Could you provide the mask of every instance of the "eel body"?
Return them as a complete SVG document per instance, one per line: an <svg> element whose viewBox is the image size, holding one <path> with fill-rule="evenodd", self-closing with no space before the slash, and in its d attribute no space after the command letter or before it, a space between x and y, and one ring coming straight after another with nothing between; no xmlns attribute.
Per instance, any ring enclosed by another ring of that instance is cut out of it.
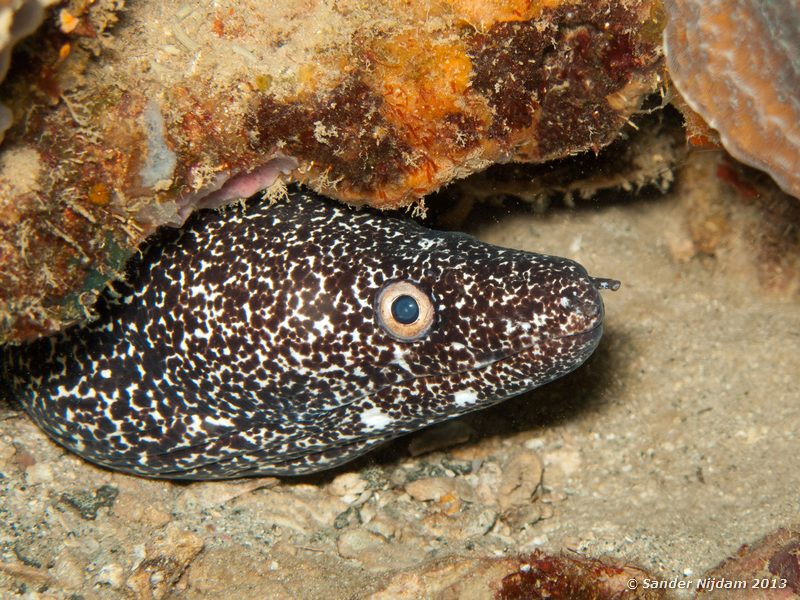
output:
<svg viewBox="0 0 800 600"><path fill-rule="evenodd" d="M29 345L7 349L2 357L3 379L34 420L58 443L98 465L143 476L183 479L215 479L251 475L308 473L336 466L391 438L495 403L558 378L579 366L594 351L602 332L603 306L599 291L617 283L591 277L572 260L490 246L464 234L439 232L369 211L356 211L302 192L293 192L290 199L273 205L253 204L238 212L203 212L169 242L149 249L125 285L100 299L96 321Z"/></svg>

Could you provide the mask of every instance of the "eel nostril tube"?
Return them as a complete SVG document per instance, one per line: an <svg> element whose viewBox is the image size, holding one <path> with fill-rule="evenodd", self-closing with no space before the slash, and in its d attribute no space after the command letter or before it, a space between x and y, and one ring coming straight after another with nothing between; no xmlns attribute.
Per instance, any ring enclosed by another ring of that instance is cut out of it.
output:
<svg viewBox="0 0 800 600"><path fill-rule="evenodd" d="M615 279L603 278L591 277L590 275L590 280L592 284L596 289L601 290L607 290L616 291L621 287L621 282Z"/></svg>

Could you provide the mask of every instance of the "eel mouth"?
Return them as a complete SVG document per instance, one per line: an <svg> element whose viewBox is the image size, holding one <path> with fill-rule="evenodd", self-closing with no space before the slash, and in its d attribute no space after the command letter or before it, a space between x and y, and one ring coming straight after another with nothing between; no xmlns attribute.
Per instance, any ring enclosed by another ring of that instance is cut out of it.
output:
<svg viewBox="0 0 800 600"><path fill-rule="evenodd" d="M601 317L597 322L588 329L568 334L557 336L546 336L542 338L542 343L556 343L569 341L581 348L579 355L569 369L563 372L559 377L579 367L594 351L598 346L603 333L603 321ZM502 354L492 361L464 371L465 372L477 371L525 354L532 353L539 344L526 346L516 351L512 350Z"/></svg>
<svg viewBox="0 0 800 600"><path fill-rule="evenodd" d="M599 343L603 332L602 307L599 316L588 328L575 332L562 335L545 335L535 344L529 344L517 349L510 348L493 352L478 358L474 366L459 371L455 374L477 371L516 356L533 351L542 345L569 341L586 348L585 352L587 356L593 352ZM428 376L441 376L445 373L436 373Z"/></svg>

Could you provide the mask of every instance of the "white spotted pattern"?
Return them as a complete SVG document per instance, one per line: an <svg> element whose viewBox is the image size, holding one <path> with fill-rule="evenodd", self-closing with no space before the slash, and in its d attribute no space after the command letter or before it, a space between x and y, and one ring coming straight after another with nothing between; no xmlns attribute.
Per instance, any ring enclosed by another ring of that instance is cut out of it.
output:
<svg viewBox="0 0 800 600"><path fill-rule="evenodd" d="M391 438L525 392L573 370L589 356L600 338L603 313L599 292L582 267L570 260L489 246L463 234L438 232L369 211L357 211L296 191L287 202L272 205L251 203L245 211L202 212L183 230L150 247L132 268L128 284L119 284L97 304L98 321L2 354L4 378L34 420L59 443L92 461L114 469L152 477L211 479L251 475L308 473L338 465ZM427 335L410 343L395 340L377 323L373 308L377 291L391 280L408 280L430 295L437 311Z"/></svg>

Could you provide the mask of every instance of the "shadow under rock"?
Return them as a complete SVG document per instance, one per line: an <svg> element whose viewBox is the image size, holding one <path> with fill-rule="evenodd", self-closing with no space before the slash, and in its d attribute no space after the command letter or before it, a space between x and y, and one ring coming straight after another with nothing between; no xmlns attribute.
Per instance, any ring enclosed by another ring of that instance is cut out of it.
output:
<svg viewBox="0 0 800 600"><path fill-rule="evenodd" d="M24 409L22 406L13 395L9 387L4 381L0 381L0 421L11 418L19 417L24 415Z"/></svg>

